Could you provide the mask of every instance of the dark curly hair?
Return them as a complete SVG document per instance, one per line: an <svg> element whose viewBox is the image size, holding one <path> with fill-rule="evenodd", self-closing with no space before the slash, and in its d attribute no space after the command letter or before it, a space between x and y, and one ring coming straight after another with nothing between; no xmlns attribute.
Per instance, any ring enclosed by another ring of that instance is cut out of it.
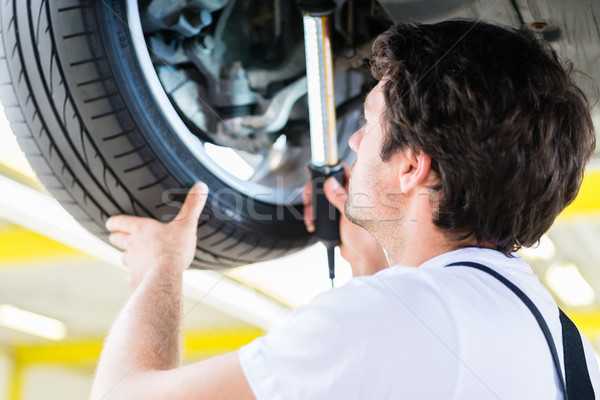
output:
<svg viewBox="0 0 600 400"><path fill-rule="evenodd" d="M587 99L572 78L572 64L562 63L548 44L529 33L471 20L455 20L434 24L405 24L393 26L377 38L373 46L372 75L382 81L386 108L383 118L386 134L380 157L386 162L398 150L406 147L424 152L432 158L432 169L439 175L440 204L433 223L453 239L458 240L474 237L480 245L488 240L506 255L522 247L534 245L550 227L557 216L577 195L582 179L585 165L595 146L595 135Z"/></svg>

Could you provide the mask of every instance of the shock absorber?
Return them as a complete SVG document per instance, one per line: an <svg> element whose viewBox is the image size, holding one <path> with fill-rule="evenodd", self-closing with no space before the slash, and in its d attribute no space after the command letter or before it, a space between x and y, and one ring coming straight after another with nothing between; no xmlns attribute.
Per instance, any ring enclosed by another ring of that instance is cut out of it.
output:
<svg viewBox="0 0 600 400"><path fill-rule="evenodd" d="M325 198L323 185L326 179L333 176L342 184L344 171L338 159L336 113L334 91L333 60L332 54L330 18L335 7L335 2L324 0L299 0L298 5L303 14L303 18L308 95L310 130L311 156L311 163L309 167L312 177L312 200L315 222L315 235L327 248L329 268L329 278L333 281L335 275L334 256L334 248L340 244L339 227L340 214L335 207Z"/></svg>

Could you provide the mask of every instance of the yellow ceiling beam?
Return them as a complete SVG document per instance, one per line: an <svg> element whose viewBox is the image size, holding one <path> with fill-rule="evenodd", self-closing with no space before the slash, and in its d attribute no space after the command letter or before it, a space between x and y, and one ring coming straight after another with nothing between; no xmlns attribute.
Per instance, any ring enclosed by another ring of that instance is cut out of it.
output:
<svg viewBox="0 0 600 400"><path fill-rule="evenodd" d="M23 399L24 376L28 366L41 363L48 364L59 364L82 370L87 370L91 375L96 365L102 349L103 338L94 338L75 342L71 341L45 344L17 345L6 353L13 363L11 383L7 389L9 400L19 400ZM189 332L184 335L184 360L189 363L212 356L233 351L264 334L261 329L249 327L244 328Z"/></svg>
<svg viewBox="0 0 600 400"><path fill-rule="evenodd" d="M90 340L76 342L63 342L46 345L19 345L15 347L14 356L16 363L21 366L40 363L56 363L67 364L78 367L93 366L97 361L102 349L102 339Z"/></svg>
<svg viewBox="0 0 600 400"><path fill-rule="evenodd" d="M600 334L600 309L595 309L584 311L573 309L563 309L564 313L572 320L591 343L594 343Z"/></svg>
<svg viewBox="0 0 600 400"><path fill-rule="evenodd" d="M13 224L0 225L0 266L10 264L42 260L47 261L58 259L87 257L85 254L70 247L39 234Z"/></svg>
<svg viewBox="0 0 600 400"><path fill-rule="evenodd" d="M46 344L23 344L17 345L12 353L17 364L22 366L39 363L57 363L66 364L77 367L93 367L96 363L102 349L103 338L94 338L78 341L68 341ZM184 360L193 361L216 355L234 351L265 333L261 329L249 327L242 328L218 329L213 330L189 332L184 335Z"/></svg>
<svg viewBox="0 0 600 400"><path fill-rule="evenodd" d="M30 168L27 170L24 168L20 168L17 166L10 163L4 163L0 156L0 175L7 177L15 181L23 184L29 187L42 192L47 193L43 186L35 176L34 172Z"/></svg>
<svg viewBox="0 0 600 400"><path fill-rule="evenodd" d="M559 215L559 219L567 218L584 214L596 213L600 213L600 171L587 171L585 175L577 198Z"/></svg>
<svg viewBox="0 0 600 400"><path fill-rule="evenodd" d="M24 400L23 392L25 379L24 372L24 366L18 365L14 365L11 378L11 382L8 388L8 400Z"/></svg>

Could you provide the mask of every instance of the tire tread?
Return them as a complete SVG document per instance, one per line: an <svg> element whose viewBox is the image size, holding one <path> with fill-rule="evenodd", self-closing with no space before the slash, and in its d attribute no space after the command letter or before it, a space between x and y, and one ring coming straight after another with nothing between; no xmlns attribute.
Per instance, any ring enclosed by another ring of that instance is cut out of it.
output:
<svg viewBox="0 0 600 400"><path fill-rule="evenodd" d="M123 213L155 217L168 214L172 207L160 199L164 189L183 186L179 181L157 157L140 132L118 88L116 76L104 51L97 13L98 3L87 1L9 0L0 5L0 98L12 129L39 179L53 196L88 230L107 240L104 222L111 215ZM212 216L209 221L199 221L199 244L194 265L202 268L231 267L273 257L277 254L286 254L310 242L310 238L296 239L277 238L272 234L257 234L257 227L241 227L230 221L220 221ZM65 52L61 46L80 48L81 52ZM55 23L54 18L76 21L72 24ZM97 130L102 126L106 133L92 134L90 126ZM110 155L105 152L108 147L116 150Z"/></svg>

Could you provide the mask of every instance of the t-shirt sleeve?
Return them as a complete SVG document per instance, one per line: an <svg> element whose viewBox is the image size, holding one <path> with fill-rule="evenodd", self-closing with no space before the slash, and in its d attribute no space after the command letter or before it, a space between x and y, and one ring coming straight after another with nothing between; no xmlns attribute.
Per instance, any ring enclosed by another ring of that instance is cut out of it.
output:
<svg viewBox="0 0 600 400"><path fill-rule="evenodd" d="M336 320L327 309L313 305L307 305L299 308L293 312L285 326L275 330L240 349L239 355L242 368L257 399L309 399L331 398L332 392L336 393L336 398L344 398L344 392L350 390L350 383L341 381L342 377L347 376L348 369L355 368L356 363L350 346L345 344L344 337Z"/></svg>

